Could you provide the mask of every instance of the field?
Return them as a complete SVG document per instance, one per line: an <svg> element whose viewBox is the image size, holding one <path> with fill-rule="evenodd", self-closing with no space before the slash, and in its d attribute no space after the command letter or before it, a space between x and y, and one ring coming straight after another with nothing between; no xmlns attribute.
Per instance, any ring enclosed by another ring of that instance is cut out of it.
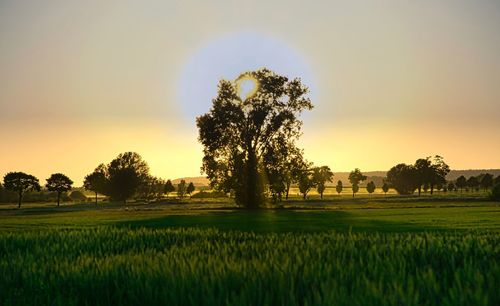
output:
<svg viewBox="0 0 500 306"><path fill-rule="evenodd" d="M121 204L76 204L56 208L51 204L27 204L23 210L12 209L11 205L0 205L0 305L156 305L160 304L179 305L500 305L500 203L484 201L474 196L461 200L450 197L423 198L377 197L360 197L353 200L348 197L302 202L298 200L287 203L283 208L249 212L234 207L228 203L193 201L181 204L146 204L132 203L125 207Z"/></svg>

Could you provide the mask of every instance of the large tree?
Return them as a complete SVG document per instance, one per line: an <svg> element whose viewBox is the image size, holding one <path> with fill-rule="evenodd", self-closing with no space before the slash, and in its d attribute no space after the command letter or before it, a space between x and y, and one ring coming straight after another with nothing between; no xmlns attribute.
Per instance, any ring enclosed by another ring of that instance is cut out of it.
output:
<svg viewBox="0 0 500 306"><path fill-rule="evenodd" d="M46 187L49 191L52 191L57 193L57 206L60 206L60 202L61 194L70 190L71 190L73 182L70 178L65 175L61 173L55 173L50 176L47 180Z"/></svg>
<svg viewBox="0 0 500 306"><path fill-rule="evenodd" d="M18 195L18 207L20 209L24 193L28 191L40 191L41 188L38 179L32 175L27 174L23 172L8 172L4 177L4 188L8 190L16 192Z"/></svg>
<svg viewBox="0 0 500 306"><path fill-rule="evenodd" d="M399 194L404 195L409 195L413 194L418 187L420 183L417 177L416 171L413 165L409 165L402 163L391 168L387 173L387 181Z"/></svg>
<svg viewBox="0 0 500 306"><path fill-rule="evenodd" d="M118 157L111 161L107 168L107 172L109 183L109 187L108 194L115 200L126 202L127 199L134 195L141 185L147 183L149 176L149 168L147 164L140 155L134 152L127 152L118 155Z"/></svg>
<svg viewBox="0 0 500 306"><path fill-rule="evenodd" d="M446 183L446 177L450 171L450 170L449 166L445 163L443 157L439 156L440 155L435 155L432 161L431 168L432 170L430 174L429 180L428 182L430 186L430 192L432 196L434 189L437 185L441 185L441 186Z"/></svg>
<svg viewBox="0 0 500 306"><path fill-rule="evenodd" d="M240 205L251 208L260 206L264 201L266 165L263 158L265 154L279 142L293 143L300 135L301 121L297 118L303 110L311 109L312 105L307 95L308 89L302 84L300 79L291 80L284 76L280 76L267 69L244 73L235 82L224 80L220 81L217 95L213 101L213 105L208 113L197 118L197 124L199 131L199 140L204 147L204 155L202 169L207 175L213 188L227 192L234 191L236 202ZM255 88L250 96L240 97L239 86L243 80L248 80L254 83Z"/></svg>
<svg viewBox="0 0 500 306"><path fill-rule="evenodd" d="M97 205L98 197L98 193L102 194L106 194L109 182L106 175L107 170L105 164L100 164L93 172L84 177L84 189L92 191L95 193L95 202Z"/></svg>

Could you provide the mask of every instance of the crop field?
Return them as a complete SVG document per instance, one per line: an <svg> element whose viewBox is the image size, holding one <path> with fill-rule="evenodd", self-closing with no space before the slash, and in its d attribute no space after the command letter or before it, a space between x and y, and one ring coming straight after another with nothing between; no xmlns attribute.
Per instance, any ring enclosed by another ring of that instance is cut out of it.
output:
<svg viewBox="0 0 500 306"><path fill-rule="evenodd" d="M254 211L243 211L226 204L209 203L159 204L131 204L127 206L108 204L79 204L56 208L45 205L28 205L22 211L0 206L0 305L265 305L500 305L500 202L442 200L438 201L393 199L379 200L362 198L354 201L308 203L294 202L285 208Z"/></svg>

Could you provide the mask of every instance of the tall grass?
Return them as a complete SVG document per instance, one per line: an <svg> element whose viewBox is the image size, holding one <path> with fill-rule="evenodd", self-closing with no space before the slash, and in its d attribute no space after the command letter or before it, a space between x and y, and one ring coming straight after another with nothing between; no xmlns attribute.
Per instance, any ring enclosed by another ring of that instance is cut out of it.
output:
<svg viewBox="0 0 500 306"><path fill-rule="evenodd" d="M129 229L102 226L94 229L70 230L49 229L38 232L0 232L0 305L275 305L500 305L500 238L497 233L482 232L397 234L324 232L320 233L278 233L256 234L250 232L220 231L213 229Z"/></svg>

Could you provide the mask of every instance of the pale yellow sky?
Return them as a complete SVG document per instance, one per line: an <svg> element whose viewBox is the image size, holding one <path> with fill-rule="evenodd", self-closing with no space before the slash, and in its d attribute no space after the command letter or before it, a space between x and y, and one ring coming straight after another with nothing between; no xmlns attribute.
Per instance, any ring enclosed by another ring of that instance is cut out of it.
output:
<svg viewBox="0 0 500 306"><path fill-rule="evenodd" d="M155 175L170 178L199 175L202 154L193 117L208 110L218 79L235 77L240 71L266 65L277 72L301 77L310 86L315 109L304 117L304 134L300 142L306 152L306 157L317 164L327 164L335 171L347 171L359 166L362 170L385 170L399 162L411 162L421 157L440 153L453 169L480 168L500 168L500 53L500 3L495 1L108 1L0 1L0 177L9 171L27 171L43 180L54 172L65 172L79 185L84 176L101 162L107 162L123 151L137 151L146 159Z"/></svg>

